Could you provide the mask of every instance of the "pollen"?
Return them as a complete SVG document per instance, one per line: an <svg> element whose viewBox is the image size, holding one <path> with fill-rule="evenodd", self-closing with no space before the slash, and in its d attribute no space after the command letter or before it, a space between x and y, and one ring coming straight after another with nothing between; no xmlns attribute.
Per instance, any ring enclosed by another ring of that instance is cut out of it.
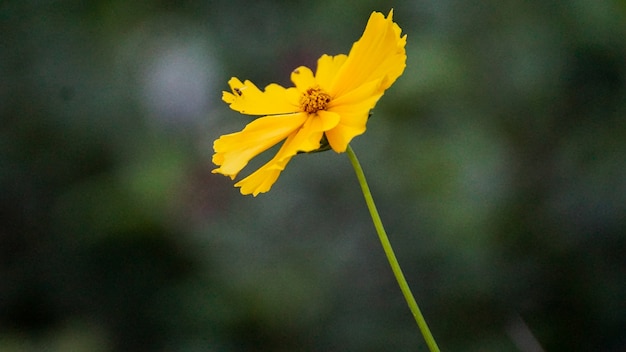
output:
<svg viewBox="0 0 626 352"><path fill-rule="evenodd" d="M315 113L320 110L324 110L331 101L331 96L318 87L307 89L302 95L300 99L300 105L303 111L310 113Z"/></svg>

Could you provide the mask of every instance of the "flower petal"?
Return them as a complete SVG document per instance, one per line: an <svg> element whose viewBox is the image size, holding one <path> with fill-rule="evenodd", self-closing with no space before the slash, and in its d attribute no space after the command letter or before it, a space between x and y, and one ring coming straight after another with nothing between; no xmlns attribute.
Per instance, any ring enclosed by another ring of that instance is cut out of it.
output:
<svg viewBox="0 0 626 352"><path fill-rule="evenodd" d="M252 194L255 196L260 193L264 193L270 190L271 186L275 183L279 176L293 156L297 153L298 149L302 144L302 128L299 133L291 134L287 139L274 157L260 168L245 178L235 184L235 187L240 187L240 191L243 195Z"/></svg>
<svg viewBox="0 0 626 352"><path fill-rule="evenodd" d="M334 56L324 55L318 59L316 73L315 78L320 87L326 90L330 89L334 78L341 67L347 59L347 55L342 54Z"/></svg>
<svg viewBox="0 0 626 352"><path fill-rule="evenodd" d="M234 179L239 172L243 169L252 158L271 147L295 132L304 124L307 119L307 114L303 113L296 113L296 114L268 116L259 118L253 121L245 127L242 131L222 136L214 142L214 149L213 162L220 167L211 171L214 173L220 173Z"/></svg>
<svg viewBox="0 0 626 352"><path fill-rule="evenodd" d="M246 195L251 194L256 197L260 193L264 193L270 190L272 185L275 183L284 168L291 158L285 158L279 162L269 162L253 173L235 184L235 187L240 187L240 191L242 195Z"/></svg>
<svg viewBox="0 0 626 352"><path fill-rule="evenodd" d="M223 91L222 99L234 110L243 114L256 115L270 115L285 114L299 111L299 92L294 88L284 88L277 84L270 84L262 91L248 79L242 83L238 78L232 77L228 83L233 93Z"/></svg>
<svg viewBox="0 0 626 352"><path fill-rule="evenodd" d="M340 122L333 128L326 131L326 137L333 150L337 152L344 152L349 142L355 137L363 133L366 129L366 125L370 112L383 93L378 89L380 85L380 80L375 80L363 85L332 101L329 105L327 113L334 113L340 116Z"/></svg>
<svg viewBox="0 0 626 352"><path fill-rule="evenodd" d="M283 158L291 157L299 152L308 152L319 148L321 139L323 134L324 121L317 115L309 114L307 119L299 130L288 138L283 146L276 155L276 159L280 161Z"/></svg>
<svg viewBox="0 0 626 352"><path fill-rule="evenodd" d="M297 151L305 152L309 152L320 148L320 143L322 139L324 132L335 127L340 122L340 116L335 113L320 110L317 114L311 115L308 121L303 126L302 130L299 132L301 140L296 143L300 143Z"/></svg>
<svg viewBox="0 0 626 352"><path fill-rule="evenodd" d="M380 90L384 92L402 73L406 65L406 36L400 37L402 29L392 20L393 12L391 10L387 18L379 12L372 13L362 36L353 46L345 62L335 77L329 93L334 96L342 95L372 80L381 80Z"/></svg>
<svg viewBox="0 0 626 352"><path fill-rule="evenodd" d="M321 110L317 112L317 114L322 122L321 131L326 131L331 129L335 127L340 121L340 115L334 112L326 110Z"/></svg>
<svg viewBox="0 0 626 352"><path fill-rule="evenodd" d="M275 156L267 163L247 177L235 184L236 187L241 187L240 192L245 195L252 194L255 196L260 193L267 192L276 181L282 171L293 156L300 152L305 152L312 151L319 148L324 131L324 127L335 124L339 119L338 115L330 112L320 111L324 116L309 114L307 119L299 130L288 137Z"/></svg>
<svg viewBox="0 0 626 352"><path fill-rule="evenodd" d="M314 87L318 85L312 72L307 66L301 66L292 71L291 76L292 81L295 85L299 92L303 92L310 88Z"/></svg>
<svg viewBox="0 0 626 352"><path fill-rule="evenodd" d="M366 124L369 116L369 110L364 111L359 111L342 113L340 123L334 128L325 132L326 137L332 149L338 153L345 152L350 141L355 137L365 132L366 128Z"/></svg>
<svg viewBox="0 0 626 352"><path fill-rule="evenodd" d="M379 88L382 80L373 80L354 89L344 94L339 96L330 102L327 108L330 111L341 111L368 110L373 109L379 98L384 94ZM359 107L355 107L352 105L359 105ZM361 105L368 105L366 107Z"/></svg>

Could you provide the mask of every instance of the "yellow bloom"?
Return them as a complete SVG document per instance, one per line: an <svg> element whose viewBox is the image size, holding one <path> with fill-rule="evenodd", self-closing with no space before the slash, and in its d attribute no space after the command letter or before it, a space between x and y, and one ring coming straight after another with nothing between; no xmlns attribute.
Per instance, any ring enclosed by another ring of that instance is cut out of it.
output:
<svg viewBox="0 0 626 352"><path fill-rule="evenodd" d="M247 80L243 82L236 78L231 78L228 82L232 92L223 92L223 99L232 109L244 114L264 116L249 123L242 131L222 136L214 142L213 162L220 167L211 172L223 174L234 179L252 158L284 140L282 146L271 160L247 177L235 184L244 195L249 194L257 195L269 190L292 157L299 152L310 152L320 148L324 142L337 153L344 152L352 138L365 132L370 111L383 94L404 71L406 59L406 35L401 36L401 28L392 20L393 10L387 17L377 12L372 13L362 36L352 47L348 55L324 56L318 59L315 75L309 68L302 66L295 69L290 75L295 87L285 88L276 84L269 84L263 91Z"/></svg>

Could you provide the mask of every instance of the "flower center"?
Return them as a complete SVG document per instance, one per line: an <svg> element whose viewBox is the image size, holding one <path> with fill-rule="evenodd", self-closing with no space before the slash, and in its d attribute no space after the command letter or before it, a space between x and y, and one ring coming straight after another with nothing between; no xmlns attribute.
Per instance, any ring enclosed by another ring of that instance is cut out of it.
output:
<svg viewBox="0 0 626 352"><path fill-rule="evenodd" d="M324 110L327 106L331 100L331 96L318 87L307 89L305 93L301 96L300 101L301 108L308 113L315 113L320 110Z"/></svg>

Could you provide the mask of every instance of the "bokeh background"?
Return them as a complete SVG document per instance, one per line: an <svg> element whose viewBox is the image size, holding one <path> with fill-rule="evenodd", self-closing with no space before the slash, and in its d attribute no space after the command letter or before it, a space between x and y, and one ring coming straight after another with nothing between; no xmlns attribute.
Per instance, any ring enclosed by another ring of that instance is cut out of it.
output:
<svg viewBox="0 0 626 352"><path fill-rule="evenodd" d="M289 71L302 64L313 66L319 55L345 53L361 34L371 10L390 11L408 36L406 72L379 102L364 134L353 141L405 274L442 349L448 351L626 351L626 2L605 0L533 1L482 0L352 1L244 1L0 0L0 351L176 351L423 351L427 350L389 269L346 155L329 152L295 157L269 194L242 197L228 178L211 174L212 141L222 134L239 130L251 119L230 110L220 99L231 75L252 80L260 86L274 82L289 85Z"/></svg>

